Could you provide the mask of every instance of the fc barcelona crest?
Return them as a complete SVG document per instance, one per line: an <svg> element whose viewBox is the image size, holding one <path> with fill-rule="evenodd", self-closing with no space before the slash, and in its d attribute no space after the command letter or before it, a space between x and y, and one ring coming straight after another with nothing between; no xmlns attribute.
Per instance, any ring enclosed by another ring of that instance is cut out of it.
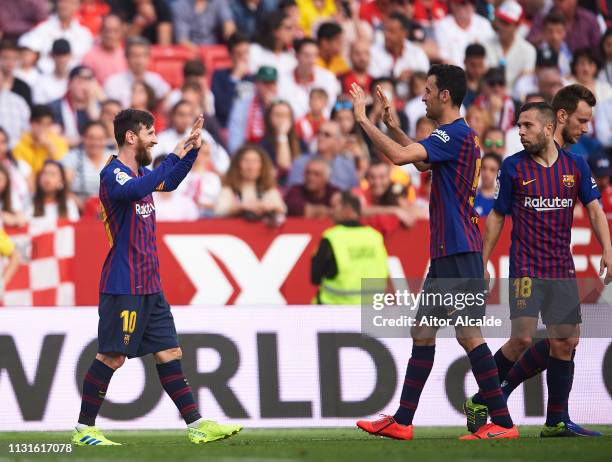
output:
<svg viewBox="0 0 612 462"><path fill-rule="evenodd" d="M124 344L127 345L128 345L130 340L130 336L129 334L125 334L124 337Z"/></svg>
<svg viewBox="0 0 612 462"><path fill-rule="evenodd" d="M575 184L575 182L574 175L563 175L562 177L562 181L564 186L570 188L574 186Z"/></svg>

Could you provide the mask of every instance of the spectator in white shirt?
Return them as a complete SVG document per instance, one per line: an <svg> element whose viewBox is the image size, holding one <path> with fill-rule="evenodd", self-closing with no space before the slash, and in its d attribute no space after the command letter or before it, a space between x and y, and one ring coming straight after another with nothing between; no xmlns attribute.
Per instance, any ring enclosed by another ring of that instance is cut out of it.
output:
<svg viewBox="0 0 612 462"><path fill-rule="evenodd" d="M485 44L487 60L490 67L504 67L506 77L507 89L511 90L518 78L534 72L536 59L536 49L517 33L523 10L519 3L513 0L507 0L498 7L495 13L494 27L498 35Z"/></svg>
<svg viewBox="0 0 612 462"><path fill-rule="evenodd" d="M152 72L147 70L150 62L150 44L148 40L140 37L134 37L129 39L126 43L125 51L129 70L112 75L106 79L104 87L105 92L108 97L120 101L124 108L128 107L131 99L131 90L133 82L137 80L143 80L154 90L156 99L160 100L164 99L170 90L170 86L158 73Z"/></svg>
<svg viewBox="0 0 612 462"><path fill-rule="evenodd" d="M41 54L38 65L43 72L53 72L53 63L50 56L52 44L57 38L64 38L70 42L73 59L70 66L74 66L80 63L85 54L89 51L93 44L93 38L90 31L79 23L76 17L80 4L80 0L57 0L57 12L28 32L24 35L24 39L28 41L34 49Z"/></svg>
<svg viewBox="0 0 612 462"><path fill-rule="evenodd" d="M328 117L340 91L340 85L334 74L317 66L318 48L316 41L309 39L303 39L296 44L295 50L298 62L294 70L280 75L278 89L279 97L289 102L293 110L295 119L299 119L307 113L309 109L309 99L310 91L314 88L321 88L325 90L329 98L328 106L325 111Z"/></svg>
<svg viewBox="0 0 612 462"><path fill-rule="evenodd" d="M393 13L385 20L384 35L384 46L378 45L374 45L371 50L371 56L375 57L370 61L369 72L374 78L383 77L392 77L403 80L407 80L412 72L417 71L427 72L429 68L429 59L422 49L408 40L409 30L410 26L408 18L399 13Z"/></svg>
<svg viewBox="0 0 612 462"><path fill-rule="evenodd" d="M25 100L20 96L4 87L4 76L0 71L0 125L8 135L10 148L13 148L21 137L22 133L26 132L29 128L30 110Z"/></svg>
<svg viewBox="0 0 612 462"><path fill-rule="evenodd" d="M37 84L33 89L33 100L35 104L47 104L64 96L67 90L69 73L70 69L69 64L72 58L70 44L66 39L61 38L54 41L52 46L51 55L54 65L53 72L42 75Z"/></svg>
<svg viewBox="0 0 612 462"><path fill-rule="evenodd" d="M466 47L472 43L485 43L494 38L495 34L489 21L483 17L475 13L474 0L450 0L450 9L451 13L436 23L434 27L436 40L440 51L440 55L443 60L448 63L462 66L464 59Z"/></svg>
<svg viewBox="0 0 612 462"><path fill-rule="evenodd" d="M177 189L177 190L165 192L154 192L154 199L156 220L160 222L193 221L199 219L199 210L194 200ZM157 168L166 157L165 153L154 160L153 169Z"/></svg>
<svg viewBox="0 0 612 462"><path fill-rule="evenodd" d="M259 36L256 42L252 44L249 50L249 67L252 74L254 74L263 66L267 66L274 67L280 75L291 71L295 66L296 60L293 54L288 50L293 41L293 35L294 23L291 18L281 11L274 11L264 18L259 28Z"/></svg>
<svg viewBox="0 0 612 462"><path fill-rule="evenodd" d="M69 190L64 169L62 165L57 161L51 160L47 160L44 165L37 178L36 184L36 188L33 200L32 219L40 218L51 221L55 221L59 219L67 219L72 222L79 220L79 212L76 202L69 195Z"/></svg>
<svg viewBox="0 0 612 462"><path fill-rule="evenodd" d="M195 110L192 104L186 100L181 100L172 108L171 115L171 127L161 132L157 137L157 144L152 150L153 159L161 155L170 153L175 147L181 139L185 138L196 116ZM211 153L211 161L216 171L221 174L225 173L229 167L230 160L226 150L221 145L217 143L206 129L202 129L202 141L210 145Z"/></svg>
<svg viewBox="0 0 612 462"><path fill-rule="evenodd" d="M15 76L21 79L28 84L33 92L42 75L37 66L37 64L39 57L39 53L33 49L27 40L22 39L26 36L22 36L18 41L18 46L20 50L19 62L19 66L15 71Z"/></svg>

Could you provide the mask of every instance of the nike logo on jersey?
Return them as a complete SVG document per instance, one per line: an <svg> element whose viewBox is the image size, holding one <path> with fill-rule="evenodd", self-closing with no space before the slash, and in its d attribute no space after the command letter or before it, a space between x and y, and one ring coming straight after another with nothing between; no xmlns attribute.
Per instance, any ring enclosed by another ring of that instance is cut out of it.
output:
<svg viewBox="0 0 612 462"><path fill-rule="evenodd" d="M528 181L523 180L522 183L523 187L524 186L536 181L536 179L531 179L533 180L526 180Z"/></svg>

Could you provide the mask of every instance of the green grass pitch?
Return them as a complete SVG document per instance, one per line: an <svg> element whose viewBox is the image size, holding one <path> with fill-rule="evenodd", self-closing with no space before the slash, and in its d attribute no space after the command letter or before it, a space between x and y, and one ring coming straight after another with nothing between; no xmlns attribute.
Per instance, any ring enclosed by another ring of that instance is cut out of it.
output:
<svg viewBox="0 0 612 462"><path fill-rule="evenodd" d="M72 454L9 454L9 443L48 443L67 442L70 435L66 432L26 432L0 433L0 460L40 461L45 460L112 462L135 461L178 461L185 462L195 460L230 462L293 461L375 462L380 461L426 462L434 461L453 462L486 461L567 461L576 462L609 461L612 453L612 426L592 426L605 434L603 438L574 438L544 439L538 438L539 427L520 427L522 439L502 441L478 441L472 442L458 441L457 437L465 433L462 427L416 427L414 441L396 441L370 436L357 429L247 429L231 439L199 446L189 444L184 431L110 431L105 434L115 441L123 443L122 447L74 447Z"/></svg>

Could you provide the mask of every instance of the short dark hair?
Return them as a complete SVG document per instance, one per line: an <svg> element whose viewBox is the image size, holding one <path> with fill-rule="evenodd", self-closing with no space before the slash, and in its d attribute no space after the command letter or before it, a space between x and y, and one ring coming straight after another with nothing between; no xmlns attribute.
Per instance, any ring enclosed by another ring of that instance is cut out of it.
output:
<svg viewBox="0 0 612 462"><path fill-rule="evenodd" d="M107 137L109 135L108 134L106 126L102 121L98 120L92 120L87 122L83 128L82 134L83 132L83 134L87 133L90 128L97 126L103 129Z"/></svg>
<svg viewBox="0 0 612 462"><path fill-rule="evenodd" d="M392 20L395 20L399 22L404 30L407 34L410 33L411 27L411 23L409 18L403 14L399 12L395 11L390 14L388 18Z"/></svg>
<svg viewBox="0 0 612 462"><path fill-rule="evenodd" d="M486 153L482 156L481 161L481 166L485 160L490 159L494 160L497 164L498 165L498 169L501 167L502 161L501 157L497 154L493 153Z"/></svg>
<svg viewBox="0 0 612 462"><path fill-rule="evenodd" d="M237 46L243 43L249 43L249 40L247 36L243 33L239 31L235 31L237 32L232 33L228 39L227 44L228 52L231 54L235 48Z"/></svg>
<svg viewBox="0 0 612 462"><path fill-rule="evenodd" d="M2 39L0 42L0 51L9 50L15 51L19 51L19 47L16 41L11 39Z"/></svg>
<svg viewBox="0 0 612 462"><path fill-rule="evenodd" d="M150 41L144 37L138 36L134 36L127 39L125 43L125 56L127 57L133 47L141 46L146 47L150 49L151 45Z"/></svg>
<svg viewBox="0 0 612 462"><path fill-rule="evenodd" d="M331 40L337 37L343 33L342 27L335 22L329 21L321 24L317 31L317 42L319 43L323 40Z"/></svg>
<svg viewBox="0 0 612 462"><path fill-rule="evenodd" d="M301 49L305 46L309 44L314 45L318 47L317 43L314 39L310 38L305 38L297 40L294 43L294 48L296 55L300 53Z"/></svg>
<svg viewBox="0 0 612 462"><path fill-rule="evenodd" d="M38 122L47 117L54 119L54 114L50 107L46 105L34 105L31 110L30 122Z"/></svg>
<svg viewBox="0 0 612 462"><path fill-rule="evenodd" d="M359 217L361 214L361 204L360 199L353 194L349 191L343 191L341 194L341 205L350 207Z"/></svg>
<svg viewBox="0 0 612 462"><path fill-rule="evenodd" d="M570 66L572 74L575 74L576 68L578 62L581 58L585 58L589 60L595 64L598 71L601 67L601 62L596 54L596 50L589 48L586 48L575 51Z"/></svg>
<svg viewBox="0 0 612 462"><path fill-rule="evenodd" d="M154 122L154 116L149 112L130 108L120 111L115 117L113 121L113 125L115 137L118 147L124 146L126 133L130 131L137 133L143 125L147 129L153 126Z"/></svg>
<svg viewBox="0 0 612 462"><path fill-rule="evenodd" d="M199 59L186 60L183 66L183 74L184 78L192 76L202 76L206 75L206 68L204 63Z"/></svg>
<svg viewBox="0 0 612 462"><path fill-rule="evenodd" d="M371 81L370 88L370 92L373 93L375 92L377 86L383 83L389 83L393 86L394 90L396 85L396 81L394 78L387 76L381 76L383 77L376 78Z"/></svg>
<svg viewBox="0 0 612 462"><path fill-rule="evenodd" d="M486 50L483 45L482 45L478 43L472 43L466 47L465 54L465 59L472 57L484 58L486 55Z"/></svg>
<svg viewBox="0 0 612 462"><path fill-rule="evenodd" d="M551 123L556 127L556 113L552 106L548 103L544 102L530 102L532 103L527 103L521 106L518 115L522 114L524 112L532 110L536 110L540 115L542 120L543 118L545 123Z"/></svg>
<svg viewBox="0 0 612 462"><path fill-rule="evenodd" d="M575 112L580 101L586 102L590 107L594 107L596 104L596 96L586 87L579 84L573 84L562 88L554 95L552 102L552 106L556 112L562 109L566 111L570 115Z"/></svg>
<svg viewBox="0 0 612 462"><path fill-rule="evenodd" d="M566 20L564 15L559 11L551 10L544 18L543 23L544 25L553 24L566 26Z"/></svg>
<svg viewBox="0 0 612 462"><path fill-rule="evenodd" d="M191 102L187 100L183 99L181 99L172 106L170 113L172 115L174 115L179 108L184 105L190 105L191 107Z"/></svg>
<svg viewBox="0 0 612 462"><path fill-rule="evenodd" d="M429 69L428 76L436 76L436 85L439 91L447 90L449 92L451 99L453 105L457 107L461 106L467 90L467 83L465 71L461 68L457 66L448 64L435 64Z"/></svg>

